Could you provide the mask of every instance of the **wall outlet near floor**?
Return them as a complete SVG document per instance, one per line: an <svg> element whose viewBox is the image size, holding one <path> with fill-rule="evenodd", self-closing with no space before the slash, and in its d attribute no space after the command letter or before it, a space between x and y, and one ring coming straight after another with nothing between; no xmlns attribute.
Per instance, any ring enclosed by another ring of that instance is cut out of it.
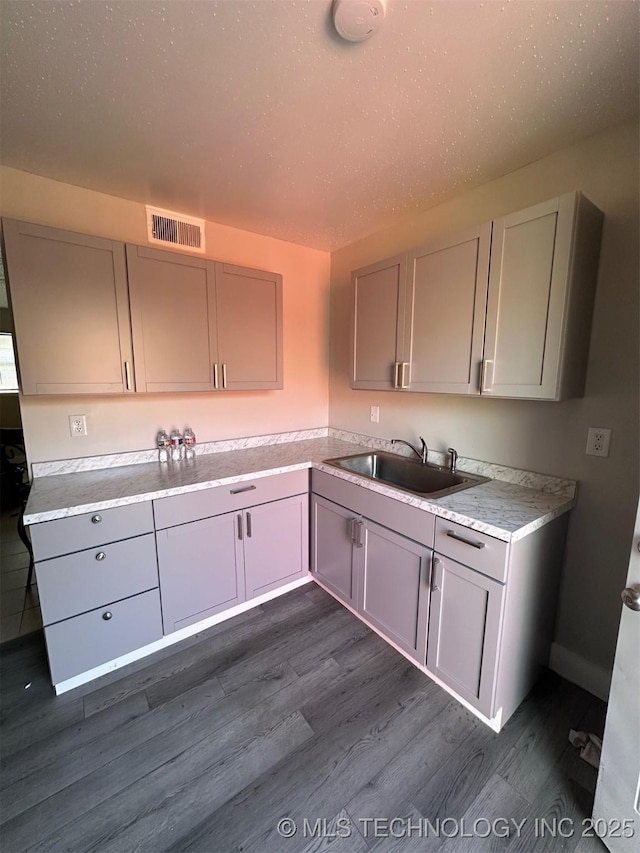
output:
<svg viewBox="0 0 640 853"><path fill-rule="evenodd" d="M607 428L589 428L586 450L586 454L595 456L608 457L611 435L611 430Z"/></svg>
<svg viewBox="0 0 640 853"><path fill-rule="evenodd" d="M87 430L86 415L71 415L69 418L69 426L71 437L87 436Z"/></svg>
<svg viewBox="0 0 640 853"><path fill-rule="evenodd" d="M379 415L380 413L379 406L370 406L370 422L375 423L379 423Z"/></svg>

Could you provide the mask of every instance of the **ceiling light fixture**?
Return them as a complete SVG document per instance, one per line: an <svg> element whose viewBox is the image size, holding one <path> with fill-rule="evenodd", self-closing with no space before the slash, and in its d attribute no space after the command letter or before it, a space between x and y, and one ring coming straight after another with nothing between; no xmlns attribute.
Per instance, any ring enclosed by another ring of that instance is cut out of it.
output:
<svg viewBox="0 0 640 853"><path fill-rule="evenodd" d="M350 42L360 42L368 39L376 33L380 27L385 14L385 0L334 0L332 13L334 25L339 35L344 39Z"/></svg>

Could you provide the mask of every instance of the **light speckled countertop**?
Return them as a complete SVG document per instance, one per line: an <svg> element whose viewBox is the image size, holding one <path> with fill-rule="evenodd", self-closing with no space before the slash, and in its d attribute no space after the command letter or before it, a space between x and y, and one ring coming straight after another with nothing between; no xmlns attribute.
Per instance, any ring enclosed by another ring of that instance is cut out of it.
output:
<svg viewBox="0 0 640 853"><path fill-rule="evenodd" d="M152 462L52 476L44 476L34 479L25 515L25 524L31 524L232 483L283 472L313 467L429 512L508 542L517 540L571 509L575 503L573 494L557 485L568 482L522 472L518 483L496 479L438 499L426 499L324 464L324 460L368 451L372 446L328 437L323 437L201 455L193 462L165 463ZM493 466L477 463L466 468L462 459L459 469L491 476ZM540 483L545 490L528 486L521 483Z"/></svg>

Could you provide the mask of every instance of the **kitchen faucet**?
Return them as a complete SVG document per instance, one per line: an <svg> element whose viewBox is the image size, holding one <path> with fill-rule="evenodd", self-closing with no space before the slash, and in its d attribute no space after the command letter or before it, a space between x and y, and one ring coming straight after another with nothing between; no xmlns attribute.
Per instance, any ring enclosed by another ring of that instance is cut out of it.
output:
<svg viewBox="0 0 640 853"><path fill-rule="evenodd" d="M421 450L418 450L415 446L408 442L404 440L398 439L392 439L391 442L392 445L398 443L404 444L410 448L418 457L423 465L427 462L428 449L425 440L421 436L419 437L421 444Z"/></svg>
<svg viewBox="0 0 640 853"><path fill-rule="evenodd" d="M457 468L458 452L453 448L448 448L447 452L450 454L450 472L455 473Z"/></svg>

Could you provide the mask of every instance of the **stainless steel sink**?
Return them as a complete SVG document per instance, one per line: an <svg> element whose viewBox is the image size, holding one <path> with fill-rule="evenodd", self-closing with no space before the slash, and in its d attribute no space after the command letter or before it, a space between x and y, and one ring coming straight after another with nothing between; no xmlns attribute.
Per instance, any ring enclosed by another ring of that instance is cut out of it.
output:
<svg viewBox="0 0 640 853"><path fill-rule="evenodd" d="M367 453L325 460L326 464L358 474L364 477L386 483L421 496L440 497L487 482L488 478L461 472L453 473L447 469L383 451L376 451Z"/></svg>

